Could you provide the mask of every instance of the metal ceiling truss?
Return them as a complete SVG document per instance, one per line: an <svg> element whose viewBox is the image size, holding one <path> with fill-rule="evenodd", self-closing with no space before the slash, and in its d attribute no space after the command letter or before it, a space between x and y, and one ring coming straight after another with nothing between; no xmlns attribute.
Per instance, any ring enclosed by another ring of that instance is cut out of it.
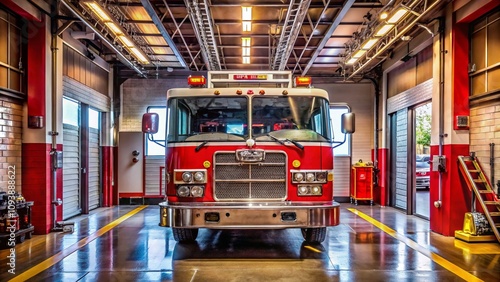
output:
<svg viewBox="0 0 500 282"><path fill-rule="evenodd" d="M62 3L77 17L90 29L100 37L105 45L112 50L117 54L118 58L123 64L128 66L135 71L141 76L146 77L146 73L139 69L138 65L134 58L129 51L125 48L123 48L116 36L112 32L108 32L107 27L102 23L96 20L91 16L90 11L86 10L79 5L73 5L70 0L61 0ZM133 35L130 36L133 38Z"/></svg>
<svg viewBox="0 0 500 282"><path fill-rule="evenodd" d="M185 0L186 7L197 38L200 45L201 51L208 70L221 70L221 67L217 44L215 38L212 18L210 12L207 0Z"/></svg>
<svg viewBox="0 0 500 282"><path fill-rule="evenodd" d="M311 0L291 0L288 9L287 13L286 18L282 27L280 38L278 42L271 67L272 70L285 70L288 60L291 54L292 50L302 26L302 24L307 14L308 10Z"/></svg>
<svg viewBox="0 0 500 282"><path fill-rule="evenodd" d="M172 39L165 28L165 27L160 19L157 14L154 8L149 0L141 0L141 2L147 12L153 21L155 25L167 43L179 62L181 64L182 68L187 69L187 65Z"/></svg>
<svg viewBox="0 0 500 282"><path fill-rule="evenodd" d="M186 17L182 20L180 24L178 24L169 6L166 1L167 0L163 0L163 2L176 28L171 37L173 40L177 33L178 33L183 43L187 53L191 60L191 62L188 67L191 68L194 64L194 68L198 71L199 71L198 65L196 64L195 57L192 56L191 51L180 28L185 21L189 16L190 15L186 15Z"/></svg>
<svg viewBox="0 0 500 282"><path fill-rule="evenodd" d="M364 70L368 71L387 58L390 48L393 46L406 34L414 27L418 25L420 20L444 1L440 0L414 0L404 5L396 6L393 8L403 7L410 11L406 17L396 24L392 30L384 36L380 38L377 43L358 59L351 67L346 64L361 47L363 43L372 38L379 24L378 19L375 19L373 23L368 24L362 34L353 39L346 44L348 48L342 60L342 74L346 80L352 79L355 75L359 74Z"/></svg>

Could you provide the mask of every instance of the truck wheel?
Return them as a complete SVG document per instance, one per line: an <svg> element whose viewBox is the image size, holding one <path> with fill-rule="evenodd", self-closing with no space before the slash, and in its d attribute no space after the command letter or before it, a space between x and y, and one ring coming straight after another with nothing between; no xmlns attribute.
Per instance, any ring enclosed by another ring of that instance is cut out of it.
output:
<svg viewBox="0 0 500 282"><path fill-rule="evenodd" d="M17 238L18 243L23 243L25 240L25 234L23 234L18 237Z"/></svg>
<svg viewBox="0 0 500 282"><path fill-rule="evenodd" d="M313 243L320 243L324 241L326 236L326 231L327 233L326 227L322 227L320 228L303 228L301 229L303 237L304 238L306 242Z"/></svg>
<svg viewBox="0 0 500 282"><path fill-rule="evenodd" d="M196 240L198 233L198 229L175 228L174 228L172 228L173 236L175 241L180 242L192 242Z"/></svg>

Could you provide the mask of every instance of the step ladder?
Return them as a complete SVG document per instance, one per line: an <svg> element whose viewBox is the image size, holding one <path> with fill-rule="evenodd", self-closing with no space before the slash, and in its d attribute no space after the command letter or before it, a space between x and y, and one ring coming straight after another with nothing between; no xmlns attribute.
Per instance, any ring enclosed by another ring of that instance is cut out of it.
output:
<svg viewBox="0 0 500 282"><path fill-rule="evenodd" d="M478 159L473 154L470 156L459 156L458 158L460 163L459 168L466 181L468 187L472 194L472 211L475 212L476 202L479 202L486 218L496 238L500 243L500 201L495 193L480 164Z"/></svg>

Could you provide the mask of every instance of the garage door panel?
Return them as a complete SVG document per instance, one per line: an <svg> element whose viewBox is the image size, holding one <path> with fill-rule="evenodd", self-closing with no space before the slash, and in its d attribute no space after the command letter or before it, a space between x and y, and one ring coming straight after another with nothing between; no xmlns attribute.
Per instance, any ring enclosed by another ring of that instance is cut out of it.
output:
<svg viewBox="0 0 500 282"><path fill-rule="evenodd" d="M80 204L80 165L79 150L80 146L79 141L79 127L67 124L63 124L63 220L81 213Z"/></svg>
<svg viewBox="0 0 500 282"><path fill-rule="evenodd" d="M95 128L89 128L89 153L88 172L89 194L89 210L95 209L100 206L100 145L100 141L99 130Z"/></svg>

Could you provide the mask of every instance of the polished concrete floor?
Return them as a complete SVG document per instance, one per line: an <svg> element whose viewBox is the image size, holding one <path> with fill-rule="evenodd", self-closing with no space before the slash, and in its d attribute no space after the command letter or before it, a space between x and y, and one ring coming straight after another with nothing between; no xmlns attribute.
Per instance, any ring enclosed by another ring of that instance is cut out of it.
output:
<svg viewBox="0 0 500 282"><path fill-rule="evenodd" d="M328 237L323 244L305 244L299 229L281 230L201 230L197 242L192 244L177 244L173 239L170 229L158 226L158 206L121 206L99 210L88 216L77 218L74 233L54 233L36 236L16 246L15 275L9 273L8 258L9 250L0 250L0 281L114 281L351 281L500 281L500 243L467 243L430 232L428 221L414 216L407 216L397 210L387 207L341 204L341 225L329 228Z"/></svg>

